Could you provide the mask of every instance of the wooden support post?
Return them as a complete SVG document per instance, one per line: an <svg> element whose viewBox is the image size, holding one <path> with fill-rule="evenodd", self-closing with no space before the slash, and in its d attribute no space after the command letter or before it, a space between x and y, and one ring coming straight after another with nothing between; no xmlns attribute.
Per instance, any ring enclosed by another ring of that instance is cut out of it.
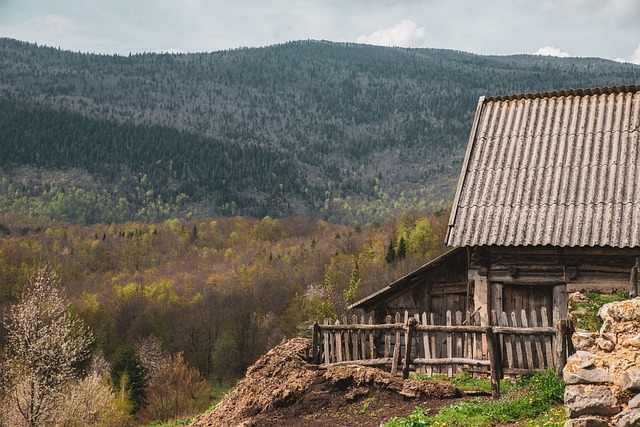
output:
<svg viewBox="0 0 640 427"><path fill-rule="evenodd" d="M325 330L323 334L324 338L323 337L324 357L324 364L328 365L328 364L332 362L333 351L333 337L330 341L330 333ZM329 326L329 320L325 318L324 324Z"/></svg>
<svg viewBox="0 0 640 427"><path fill-rule="evenodd" d="M561 382L563 377L562 372L567 360L567 319L560 319L556 321L556 374Z"/></svg>
<svg viewBox="0 0 640 427"><path fill-rule="evenodd" d="M319 326L316 321L313 325L312 334L312 347L311 362L314 364L321 364L321 354L319 342L320 338L320 333Z"/></svg>
<svg viewBox="0 0 640 427"><path fill-rule="evenodd" d="M411 360L411 345L413 338L413 336L417 322L415 318L411 317L406 323L405 330L405 349L403 371L403 379L408 379L410 370Z"/></svg>
<svg viewBox="0 0 640 427"><path fill-rule="evenodd" d="M501 363L502 359L498 336L494 334L492 328L488 327L486 332L487 342L487 346L490 364L491 387L492 391L492 397L496 399L500 397Z"/></svg>

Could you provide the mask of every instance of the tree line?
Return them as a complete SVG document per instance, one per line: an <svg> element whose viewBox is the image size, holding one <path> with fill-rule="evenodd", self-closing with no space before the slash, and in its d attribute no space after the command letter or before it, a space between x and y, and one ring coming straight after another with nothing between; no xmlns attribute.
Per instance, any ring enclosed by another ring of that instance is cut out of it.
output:
<svg viewBox="0 0 640 427"><path fill-rule="evenodd" d="M448 216L445 211L433 214L415 211L374 226L356 228L303 217L279 219L264 216L261 220L239 217L188 221L175 219L157 223L98 224L83 226L5 213L0 215L0 302L3 314L0 344L8 362L26 356L27 371L6 370L1 389L6 409L17 418L20 384L42 370L29 364L31 356L16 345L18 311L28 303L39 282L52 282L53 295L60 304L58 324L68 324L72 331L60 335L63 342L69 337L85 337L79 344L77 359L49 388L41 404L63 409L61 395L86 399L85 390L95 390L104 396L102 409L119 421L137 423L202 411L209 404L212 387L228 384L239 377L265 351L283 339L296 336L308 336L312 321L345 315L349 304L398 279L440 253ZM182 382L195 390L175 409L158 407L176 377L191 378ZM403 255L388 260L389 242L405 247ZM43 264L49 266L48 275L39 274ZM51 416L67 410L50 409Z"/></svg>

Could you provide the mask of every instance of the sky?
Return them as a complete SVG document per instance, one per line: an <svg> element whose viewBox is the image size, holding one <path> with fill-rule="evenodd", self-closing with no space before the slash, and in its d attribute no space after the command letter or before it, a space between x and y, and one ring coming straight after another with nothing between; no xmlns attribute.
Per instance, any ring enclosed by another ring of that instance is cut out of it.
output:
<svg viewBox="0 0 640 427"><path fill-rule="evenodd" d="M444 48L489 55L530 54L581 57L597 57L640 64L640 0L231 0L0 0L0 36L74 51L124 55L143 52L209 52L241 47L259 47L296 40L325 40L394 46Z"/></svg>

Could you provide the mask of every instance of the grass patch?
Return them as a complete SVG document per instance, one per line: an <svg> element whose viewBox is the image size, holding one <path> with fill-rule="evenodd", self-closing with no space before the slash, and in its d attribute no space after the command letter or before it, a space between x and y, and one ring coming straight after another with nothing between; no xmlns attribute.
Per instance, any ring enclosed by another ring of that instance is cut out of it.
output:
<svg viewBox="0 0 640 427"><path fill-rule="evenodd" d="M601 294L591 291L581 293L586 297L584 302L578 301L570 301L569 310L578 312L581 314L574 319L575 328L591 332L597 332L602 325L602 321L597 314L599 309L605 304L612 302L623 301L628 300L628 291L620 291L614 294Z"/></svg>
<svg viewBox="0 0 640 427"><path fill-rule="evenodd" d="M428 382L449 382L455 385L459 389L463 391L477 391L491 393L491 384L489 378L475 378L465 371L452 377L449 377L445 375L439 375L429 376L422 374L418 374L414 376L415 379ZM515 383L509 380L502 380L500 386L501 393L507 393L514 387Z"/></svg>
<svg viewBox="0 0 640 427"><path fill-rule="evenodd" d="M544 418L543 424L548 421L548 425L563 423L566 419L563 412L551 411L563 401L564 385L558 381L554 370L549 369L545 374L522 378L517 381L511 390L505 393L502 398L497 400L477 399L472 399L443 408L437 415L429 416L429 412L419 407L406 418L396 418L388 422L384 427L438 427L449 426L482 427L514 422L536 423Z"/></svg>

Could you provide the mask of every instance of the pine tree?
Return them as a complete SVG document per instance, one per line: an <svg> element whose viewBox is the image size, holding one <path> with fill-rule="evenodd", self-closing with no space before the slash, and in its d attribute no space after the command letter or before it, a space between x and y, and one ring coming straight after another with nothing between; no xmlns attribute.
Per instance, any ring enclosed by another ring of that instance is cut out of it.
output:
<svg viewBox="0 0 640 427"><path fill-rule="evenodd" d="M407 247L406 242L403 235L402 237L401 235L396 252L396 255L397 259L403 259L406 257L407 253Z"/></svg>
<svg viewBox="0 0 640 427"><path fill-rule="evenodd" d="M391 264L395 262L396 258L396 251L394 246L393 239L391 239L385 257L385 261L389 264Z"/></svg>

